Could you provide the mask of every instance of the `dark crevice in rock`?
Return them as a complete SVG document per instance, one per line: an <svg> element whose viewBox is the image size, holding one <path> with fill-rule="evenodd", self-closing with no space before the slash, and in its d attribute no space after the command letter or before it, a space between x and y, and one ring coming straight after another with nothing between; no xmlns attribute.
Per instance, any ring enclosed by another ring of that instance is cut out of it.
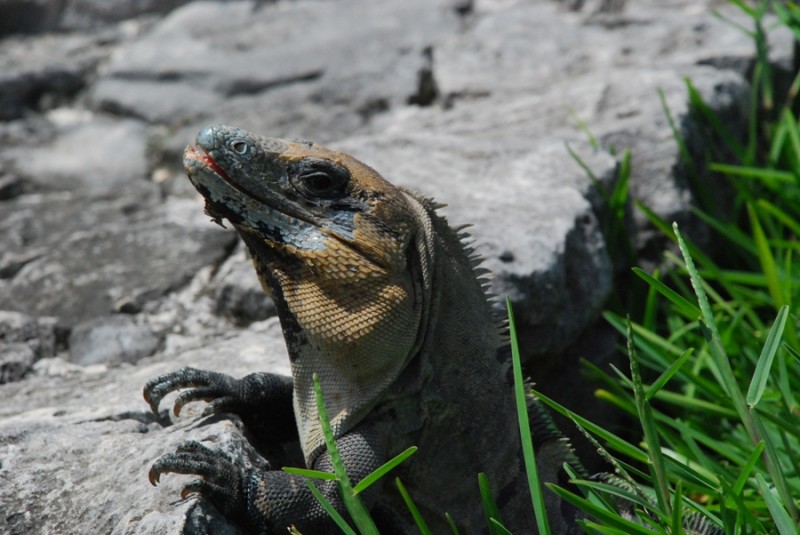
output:
<svg viewBox="0 0 800 535"><path fill-rule="evenodd" d="M11 77L0 81L0 120L6 121L23 117L25 111L38 111L50 109L71 102L74 98L85 86L85 73L64 69L51 68L38 72L26 73L16 77Z"/></svg>
<svg viewBox="0 0 800 535"><path fill-rule="evenodd" d="M116 422L130 420L136 421L146 425L154 423L162 424L160 416L148 411L127 411L122 413L112 415L106 417L89 420L91 422L104 422L109 421ZM146 433L146 430L141 431Z"/></svg>
<svg viewBox="0 0 800 535"><path fill-rule="evenodd" d="M452 7L454 11L458 16L462 17L466 17L474 13L475 4L474 0L454 0Z"/></svg>
<svg viewBox="0 0 800 535"><path fill-rule="evenodd" d="M41 257L45 253L41 250L29 251L31 250L20 253L8 252L0 255L0 280L13 278L25 265Z"/></svg>
<svg viewBox="0 0 800 535"><path fill-rule="evenodd" d="M429 46L424 48L422 52L424 63L423 67L418 71L417 86L416 92L408 97L407 103L411 105L415 105L423 107L432 105L439 96L439 90L438 85L434 76L433 61L433 48Z"/></svg>
<svg viewBox="0 0 800 535"><path fill-rule="evenodd" d="M459 101L474 101L488 98L491 96L491 92L487 90L485 91L473 90L475 91L461 91L448 93L443 99L442 105L444 109L452 109Z"/></svg>
<svg viewBox="0 0 800 535"><path fill-rule="evenodd" d="M0 201L10 200L20 196L25 193L25 189L26 183L21 177L16 174L4 174L0 176Z"/></svg>
<svg viewBox="0 0 800 535"><path fill-rule="evenodd" d="M118 80L137 81L170 82L186 81L193 82L202 82L205 76L204 72L200 71L184 70L180 71L162 70L156 72L136 70L115 71L112 77Z"/></svg>
<svg viewBox="0 0 800 535"><path fill-rule="evenodd" d="M375 115L389 111L390 107L390 104L388 99L381 97L376 97L368 100L360 106L356 110L364 123L369 122Z"/></svg>
<svg viewBox="0 0 800 535"><path fill-rule="evenodd" d="M12 0L0 3L0 36L12 34L33 34L53 29L56 25L66 4L66 0L48 1Z"/></svg>
<svg viewBox="0 0 800 535"><path fill-rule="evenodd" d="M228 80L216 88L223 96L228 97L257 94L277 88L289 85L317 80L324 74L324 70L315 70L306 73L302 73L291 77L275 80L262 80L248 79Z"/></svg>

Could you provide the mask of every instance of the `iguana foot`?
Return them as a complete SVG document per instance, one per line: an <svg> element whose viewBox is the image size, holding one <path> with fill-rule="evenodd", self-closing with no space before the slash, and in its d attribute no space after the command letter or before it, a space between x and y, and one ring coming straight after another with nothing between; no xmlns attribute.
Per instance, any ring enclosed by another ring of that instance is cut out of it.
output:
<svg viewBox="0 0 800 535"><path fill-rule="evenodd" d="M196 479L187 484L181 493L182 499L192 494L200 494L227 516L245 514L244 485L246 474L220 451L213 450L195 441L189 441L179 446L175 453L169 453L162 456L152 465L148 475L151 484L157 485L163 473L197 474L202 479Z"/></svg>
<svg viewBox="0 0 800 535"><path fill-rule="evenodd" d="M173 391L187 388L191 389L181 393L175 401L173 407L174 414L178 416L183 406L194 401L211 401L203 414L210 414L222 410L225 405L240 399L238 381L229 375L222 373L186 367L158 377L148 382L143 389L143 394L152 411L157 414L160 403L167 395Z"/></svg>
<svg viewBox="0 0 800 535"><path fill-rule="evenodd" d="M268 373L253 373L238 380L224 373L186 367L148 381L143 390L143 394L152 411L157 414L160 403L171 392L184 389L174 401L173 410L176 416L186 404L196 401L207 401L208 405L203 412L203 416L225 412L238 415L250 433L257 438L261 447L297 439L297 428L295 422L292 398L293 384L291 377Z"/></svg>
<svg viewBox="0 0 800 535"><path fill-rule="evenodd" d="M267 373L255 373L238 380L224 373L185 367L158 377L148 382L143 389L144 398L154 413L158 413L159 404L172 390L189 389L179 395L174 402L173 409L175 416L179 414L184 405L196 401L209 401L208 405L204 411L204 416L221 412L229 412L244 415L256 408L266 408L287 399L291 400L293 381L288 377Z"/></svg>

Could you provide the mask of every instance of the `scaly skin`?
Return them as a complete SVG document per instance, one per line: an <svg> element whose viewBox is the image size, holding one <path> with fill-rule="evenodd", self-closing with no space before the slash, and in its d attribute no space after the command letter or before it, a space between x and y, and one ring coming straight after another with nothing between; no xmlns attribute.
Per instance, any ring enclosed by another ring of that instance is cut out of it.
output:
<svg viewBox="0 0 800 535"><path fill-rule="evenodd" d="M312 374L318 373L335 435L351 479L355 482L410 445L418 445L419 452L392 474L400 477L436 532L445 528L441 514L449 512L466 533L487 532L476 479L478 472L487 473L507 526L518 534L536 531L521 460L515 409L508 374L508 355L475 268L476 261L459 236L436 211L436 204L386 182L377 172L352 157L312 143L259 137L234 127L214 126L203 129L183 157L189 178L205 199L207 213L218 222L227 218L247 245L263 287L275 300L291 360L293 379L259 373L237 380L221 374L185 369L153 380L145 388L145 397L155 412L167 392L191 387L177 399L176 412L186 401L210 400L207 412L227 411L240 414L261 445L289 438L296 431L308 468L331 471L312 392ZM321 533L333 527L300 479L268 468L247 471L205 447L192 443L155 461L150 481L166 471L201 475L185 491L200 493L228 515L244 522L254 531L281 532L291 523L305 533ZM411 520L396 491L387 485L364 496L379 521L405 533ZM321 490L341 510L336 488L328 483ZM292 405L296 428L287 430L290 411Z"/></svg>

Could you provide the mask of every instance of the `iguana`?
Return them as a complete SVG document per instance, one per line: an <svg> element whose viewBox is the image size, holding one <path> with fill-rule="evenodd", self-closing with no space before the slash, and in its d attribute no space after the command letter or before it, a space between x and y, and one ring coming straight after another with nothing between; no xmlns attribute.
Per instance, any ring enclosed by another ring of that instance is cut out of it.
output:
<svg viewBox="0 0 800 535"><path fill-rule="evenodd" d="M460 233L435 211L440 205L387 182L373 169L350 156L310 142L261 137L236 128L212 125L203 129L184 153L184 164L191 182L205 199L206 212L217 222L227 218L248 248L262 286L275 300L291 362L292 378L260 372L236 379L221 373L185 368L150 381L143 392L154 413L167 393L188 387L175 401L175 413L188 401L209 400L206 413L230 412L240 415L260 452L279 442L298 438L307 467L331 472L313 393L312 374L318 374L337 443L351 479L356 482L403 449L416 444L419 452L392 472L402 480L434 532L449 532L442 515L448 511L464 533L488 532L477 483L478 472L486 472L506 526L516 534L535 533L535 523L521 456L507 345L487 296L479 261ZM198 493L251 531L283 533L292 524L305 534L327 533L335 527L300 478L265 465L257 468L235 466L226 456L194 441L156 460L149 475L154 485L165 471L200 475L183 493ZM407 533L412 520L397 491L389 484L369 490L364 497L385 533ZM556 439L539 450L546 479L554 479L561 468L563 443ZM555 534L573 530L553 501L550 515ZM318 483L324 495L339 509L343 509L334 482Z"/></svg>

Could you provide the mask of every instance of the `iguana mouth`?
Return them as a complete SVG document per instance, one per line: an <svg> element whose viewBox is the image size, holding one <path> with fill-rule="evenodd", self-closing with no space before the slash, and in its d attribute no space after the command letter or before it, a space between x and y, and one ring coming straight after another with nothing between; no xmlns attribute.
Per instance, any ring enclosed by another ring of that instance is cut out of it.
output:
<svg viewBox="0 0 800 535"><path fill-rule="evenodd" d="M204 148L193 145L188 145L183 158L200 162L204 168L209 170L224 180L230 187L251 198L272 208L272 205L265 199L255 194L243 187L236 181L231 178L228 174L214 159Z"/></svg>
<svg viewBox="0 0 800 535"><path fill-rule="evenodd" d="M193 160L200 163L203 168L210 171L219 177L232 188L243 195L265 206L270 211L277 212L285 216L302 222L309 225L319 228L324 231L324 228L308 218L301 215L293 211L287 210L285 206L279 207L268 199L257 194L247 189L229 175L203 147L192 145L188 145L184 155L184 160ZM228 206L224 206L229 210L242 216L235 208Z"/></svg>
<svg viewBox="0 0 800 535"><path fill-rule="evenodd" d="M271 219L276 228L285 228L278 221L277 215L290 219L315 228L328 239L332 239L351 250L369 262L382 269L389 269L389 266L377 259L367 251L351 240L343 239L335 232L316 222L311 218L299 214L293 210L288 210L286 205L280 205L247 189L230 176L202 146L188 145L184 154L184 161L199 163L194 173L188 173L196 187L200 186L203 190L208 190L207 186L196 182L193 176L201 168L212 173L221 179L231 188L242 195L259 203L264 209L260 215L262 220L267 221ZM221 225L220 218L225 218L235 225L235 221L246 215L245 211L224 201L215 200L201 190L201 194L206 200L206 212L213 218L215 222ZM288 245L280 232L273 237L276 245ZM234 220L231 219L231 214L235 216Z"/></svg>

